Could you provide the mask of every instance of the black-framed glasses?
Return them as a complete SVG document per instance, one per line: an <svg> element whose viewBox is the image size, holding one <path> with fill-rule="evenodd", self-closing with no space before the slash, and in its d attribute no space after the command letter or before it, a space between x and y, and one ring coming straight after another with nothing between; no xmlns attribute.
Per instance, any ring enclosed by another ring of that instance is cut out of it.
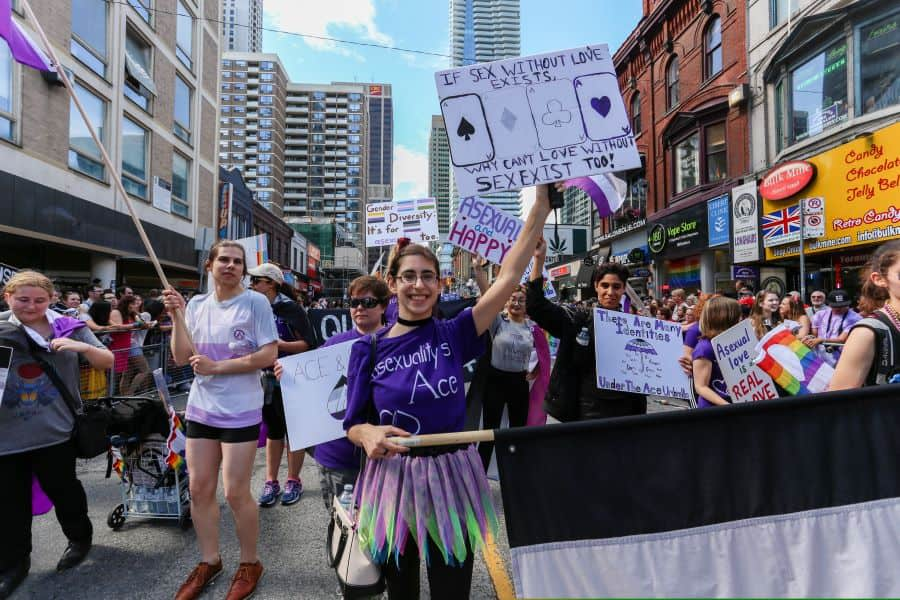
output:
<svg viewBox="0 0 900 600"><path fill-rule="evenodd" d="M432 271L424 271L420 273L416 273L415 271L405 271L399 274L399 278L405 283L410 285L415 284L417 280L421 280L425 285L431 285L437 282L438 278L437 274Z"/></svg>
<svg viewBox="0 0 900 600"><path fill-rule="evenodd" d="M269 283L273 283L273 280L267 277L255 276L251 276L250 280L251 284L255 284L261 281L263 281Z"/></svg>
<svg viewBox="0 0 900 600"><path fill-rule="evenodd" d="M373 297L365 297L361 298L350 298L349 303L351 308L358 308L361 306L367 309L371 309L376 307L379 303L378 299Z"/></svg>

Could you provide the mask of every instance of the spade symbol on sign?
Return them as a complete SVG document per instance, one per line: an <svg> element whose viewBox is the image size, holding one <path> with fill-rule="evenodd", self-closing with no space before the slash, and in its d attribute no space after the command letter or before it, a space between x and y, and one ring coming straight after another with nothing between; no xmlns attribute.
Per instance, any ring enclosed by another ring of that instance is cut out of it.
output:
<svg viewBox="0 0 900 600"><path fill-rule="evenodd" d="M463 117L460 121L459 125L457 129L457 136L462 137L467 141L471 140L471 135L475 133L475 127Z"/></svg>

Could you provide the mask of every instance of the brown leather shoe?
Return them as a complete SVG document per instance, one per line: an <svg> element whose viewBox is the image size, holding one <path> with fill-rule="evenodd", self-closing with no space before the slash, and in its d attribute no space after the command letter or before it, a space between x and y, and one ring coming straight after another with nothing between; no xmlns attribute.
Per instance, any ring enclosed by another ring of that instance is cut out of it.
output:
<svg viewBox="0 0 900 600"><path fill-rule="evenodd" d="M217 564L212 564L205 562L200 562L192 571L175 596L175 600L194 600L199 597L207 585L215 579L223 570L221 559Z"/></svg>
<svg viewBox="0 0 900 600"><path fill-rule="evenodd" d="M239 568L232 580L231 586L225 600L243 600L252 596L263 573L263 567L260 561L253 563L240 563Z"/></svg>

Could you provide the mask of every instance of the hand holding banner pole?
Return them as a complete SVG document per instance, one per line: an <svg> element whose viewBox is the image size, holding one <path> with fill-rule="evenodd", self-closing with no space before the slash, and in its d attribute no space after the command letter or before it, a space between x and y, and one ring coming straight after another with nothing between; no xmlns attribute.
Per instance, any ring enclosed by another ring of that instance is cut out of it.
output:
<svg viewBox="0 0 900 600"><path fill-rule="evenodd" d="M27 17L31 22L38 34L46 52L56 67L58 74L84 122L90 135L100 151L103 162L108 170L115 190L121 195L151 261L164 288L172 289L162 269L158 259L139 218L134 209L121 181L121 175L113 163L89 118L68 77L63 66L43 29L32 10L28 0L22 0L21 5ZM188 332L182 309L176 309L174 313L175 320ZM190 340L192 354L198 354L192 340Z"/></svg>

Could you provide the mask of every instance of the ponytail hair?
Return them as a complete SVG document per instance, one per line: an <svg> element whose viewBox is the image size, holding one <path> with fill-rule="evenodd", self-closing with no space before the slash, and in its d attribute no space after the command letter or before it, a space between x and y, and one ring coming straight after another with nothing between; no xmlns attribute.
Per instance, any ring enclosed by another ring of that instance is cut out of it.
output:
<svg viewBox="0 0 900 600"><path fill-rule="evenodd" d="M900 240L894 240L881 245L874 254L867 268L862 274L863 278L859 308L862 313L869 314L882 307L890 298L888 288L875 284L871 276L876 273L886 278L887 272L900 258Z"/></svg>

